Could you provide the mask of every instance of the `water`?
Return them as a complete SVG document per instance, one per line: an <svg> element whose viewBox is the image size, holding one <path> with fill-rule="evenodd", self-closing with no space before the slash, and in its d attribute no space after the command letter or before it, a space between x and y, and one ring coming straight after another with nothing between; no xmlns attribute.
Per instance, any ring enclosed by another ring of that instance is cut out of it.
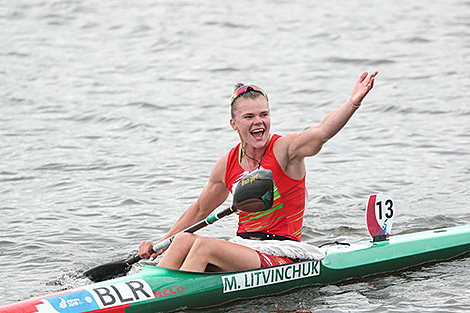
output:
<svg viewBox="0 0 470 313"><path fill-rule="evenodd" d="M385 193L395 198L399 209L392 231L396 234L469 223L470 131L469 1L324 1L240 1L235 3L175 1L5 1L0 2L0 265L0 304L90 283L75 276L93 266L130 255L144 239L159 239L192 201L199 195L217 158L237 143L237 136L229 126L228 104L233 85L239 81L256 83L266 88L271 100L273 132L286 135L319 123L325 115L348 99L353 84L363 70L379 70L375 88L345 129L326 145L320 154L307 161L310 199L305 219L304 241L319 243L334 239L353 242L366 238L364 223L364 203L370 193ZM280 296L226 305L211 312L454 312L470 310L470 258L465 258L404 272L351 283L302 289ZM228 239L227 228L235 232L236 221L232 216L200 233Z"/></svg>

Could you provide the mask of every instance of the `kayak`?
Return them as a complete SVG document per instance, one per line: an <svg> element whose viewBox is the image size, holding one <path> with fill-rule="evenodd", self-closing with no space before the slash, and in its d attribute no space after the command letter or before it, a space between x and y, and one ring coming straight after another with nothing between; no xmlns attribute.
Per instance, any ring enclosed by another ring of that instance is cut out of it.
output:
<svg viewBox="0 0 470 313"><path fill-rule="evenodd" d="M465 225L400 235L389 236L388 239L375 242L369 240L350 245L338 244L325 247L326 257L320 261L312 260L246 271L218 273L197 273L166 269L147 265L140 273L88 285L75 289L0 306L0 313L70 313L93 312L119 313L140 312L157 312L188 308L200 308L218 305L239 299L245 299L277 294L306 286L332 284L407 269L429 263L448 260L469 254L470 249L470 225Z"/></svg>

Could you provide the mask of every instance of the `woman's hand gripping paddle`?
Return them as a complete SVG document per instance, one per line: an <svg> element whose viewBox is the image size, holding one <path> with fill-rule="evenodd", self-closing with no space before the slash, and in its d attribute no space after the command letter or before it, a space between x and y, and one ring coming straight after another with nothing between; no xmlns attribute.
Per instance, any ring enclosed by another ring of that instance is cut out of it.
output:
<svg viewBox="0 0 470 313"><path fill-rule="evenodd" d="M192 233L208 225L212 224L216 221L237 211L248 212L257 212L266 210L271 208L273 203L273 179L271 170L259 169L244 176L238 184L234 192L232 206L218 213L214 213L203 220L182 231ZM130 270L132 265L140 261L141 257L137 255L133 257L125 260L116 261L100 265L85 272L83 275L95 282L97 282L125 275ZM156 252L169 246L176 235L175 235L154 245L151 249Z"/></svg>

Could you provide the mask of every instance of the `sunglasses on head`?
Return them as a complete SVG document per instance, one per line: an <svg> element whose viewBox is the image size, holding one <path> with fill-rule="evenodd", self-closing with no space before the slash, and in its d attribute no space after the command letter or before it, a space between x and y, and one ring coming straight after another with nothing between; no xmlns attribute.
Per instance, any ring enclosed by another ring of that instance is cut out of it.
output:
<svg viewBox="0 0 470 313"><path fill-rule="evenodd" d="M267 100L267 98L268 98L266 93L262 88L255 85L243 85L235 90L232 97L231 101L233 102L235 99L244 93L250 91L254 91L259 92L265 96Z"/></svg>

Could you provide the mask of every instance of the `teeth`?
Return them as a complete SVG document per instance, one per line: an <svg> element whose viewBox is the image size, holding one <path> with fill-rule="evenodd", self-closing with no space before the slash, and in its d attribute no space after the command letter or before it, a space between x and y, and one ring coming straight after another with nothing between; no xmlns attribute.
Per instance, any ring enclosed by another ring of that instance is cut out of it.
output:
<svg viewBox="0 0 470 313"><path fill-rule="evenodd" d="M252 131L252 133L264 132L264 130L263 129L260 129Z"/></svg>

